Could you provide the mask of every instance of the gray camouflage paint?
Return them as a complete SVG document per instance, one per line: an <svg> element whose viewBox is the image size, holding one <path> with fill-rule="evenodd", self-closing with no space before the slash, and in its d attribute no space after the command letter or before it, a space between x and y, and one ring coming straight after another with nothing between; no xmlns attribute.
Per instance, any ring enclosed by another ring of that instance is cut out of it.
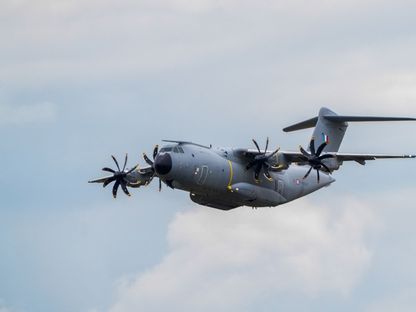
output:
<svg viewBox="0 0 416 312"><path fill-rule="evenodd" d="M138 187L149 184L155 176L160 178L164 183L173 188L189 192L191 200L199 204L224 210L232 209L240 206L263 207L272 207L289 202L309 194L329 185L336 180L328 172L320 171L320 180L318 181L316 170L312 170L311 174L304 178L310 167L309 163L296 161L296 157L302 154L294 152L279 152L270 160L279 170L270 171L271 180L262 173L257 181L254 175L254 168L247 169L247 165L258 152L243 149L221 148L212 148L189 142L175 141L166 141L176 143L163 146L155 156L155 166L160 160L170 158L168 172L161 172L150 167L134 170L127 177L129 187ZM332 172L339 169L343 161L352 160L365 165L365 161L380 158L415 158L415 155L381 155L337 154L348 125L347 121L415 120L411 118L377 117L362 117L340 116L327 108L321 108L318 117L313 118L284 129L284 131L293 131L315 126L312 138L315 142L315 146L319 146L325 142L324 153L334 153L335 157L323 161ZM292 160L287 159L292 156Z"/></svg>

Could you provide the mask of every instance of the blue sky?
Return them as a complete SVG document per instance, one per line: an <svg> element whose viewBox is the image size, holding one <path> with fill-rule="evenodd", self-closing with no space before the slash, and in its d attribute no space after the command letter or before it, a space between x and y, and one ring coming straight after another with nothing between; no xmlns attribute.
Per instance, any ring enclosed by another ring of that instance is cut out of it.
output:
<svg viewBox="0 0 416 312"><path fill-rule="evenodd" d="M280 130L291 123L315 116L322 105L342 114L416 116L416 42L413 1L210 1L206 0L110 1L45 1L5 0L0 3L0 120L3 173L0 177L0 312L75 311L210 311L214 310L267 311L277 308L294 311L392 311L414 311L416 292L414 225L414 198L416 166L413 160L377 161L364 166L346 163L334 176L337 183L306 198L271 210L242 208L227 213L194 205L185 193L165 188L158 194L156 184L113 200L110 191L85 182L100 175L100 168L111 165L111 153L121 158L128 151L131 165L141 162L141 152L149 152L163 139L182 139L220 146L251 147L251 137L263 140L269 135L271 143L290 150L308 142L311 131L286 134ZM414 123L384 123L376 124L351 124L341 147L343 152L416 153Z"/></svg>

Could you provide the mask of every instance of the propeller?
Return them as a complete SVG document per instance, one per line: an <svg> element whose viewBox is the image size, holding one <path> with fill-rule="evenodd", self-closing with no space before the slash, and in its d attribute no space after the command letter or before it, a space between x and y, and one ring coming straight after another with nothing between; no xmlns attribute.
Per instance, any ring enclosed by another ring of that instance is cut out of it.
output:
<svg viewBox="0 0 416 312"><path fill-rule="evenodd" d="M121 185L122 190L126 195L131 196L127 188L129 181L125 178L138 167L137 165L129 170L126 169L127 162L128 158L128 154L126 154L123 169L121 169L117 160L113 155L111 156L116 165L117 170L106 167L101 170L114 174L108 177L102 178L97 180L89 181L89 183L103 183L103 187L106 187L109 183L115 182L113 186L112 193L114 198L116 198L118 189Z"/></svg>
<svg viewBox="0 0 416 312"><path fill-rule="evenodd" d="M160 146L156 145L155 146L153 150L153 161L144 153L143 152L143 157L147 164L148 163L152 168L154 172L154 161L158 153L159 147ZM159 192L161 191L162 187L162 181L159 177Z"/></svg>
<svg viewBox="0 0 416 312"><path fill-rule="evenodd" d="M311 166L303 178L306 179L314 168L317 173L317 182L320 183L320 176L319 171L322 171L323 167L329 174L331 171L322 161L322 160L335 157L329 154L320 155L326 146L328 142L323 142L316 151L315 146L315 142L314 138L312 138L309 145L310 153L304 150L302 146L299 147L302 154L300 157L302 161L306 162Z"/></svg>
<svg viewBox="0 0 416 312"><path fill-rule="evenodd" d="M261 151L259 145L254 138L252 140L256 147L259 153L259 154L255 156L254 160L253 160L246 166L246 170L248 170L253 167L254 167L255 176L255 180L258 181L261 170L263 169L263 173L266 178L270 181L272 181L272 178L269 171L275 168L268 161L278 152L280 148L278 148L274 151L271 153L267 154L267 150L269 143L269 138L267 138L266 142L266 146L264 152Z"/></svg>

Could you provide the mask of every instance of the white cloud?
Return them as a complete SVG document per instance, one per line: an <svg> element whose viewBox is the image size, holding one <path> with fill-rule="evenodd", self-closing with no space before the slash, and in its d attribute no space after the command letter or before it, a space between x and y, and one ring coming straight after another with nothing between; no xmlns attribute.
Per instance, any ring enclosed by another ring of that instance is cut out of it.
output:
<svg viewBox="0 0 416 312"><path fill-rule="evenodd" d="M224 311L235 310L252 301L261 293L271 292L277 295L282 292L291 292L313 297L325 292L331 292L341 295L347 295L370 265L371 253L366 246L364 239L367 232L375 223L370 207L353 201L342 199L336 207L316 207L303 200L281 208L253 210L243 208L228 212L217 211L207 208L199 208L177 215L170 227L168 238L170 249L168 253L159 264L132 280L126 279L121 282L117 301L110 310L114 312L131 311L204 311Z"/></svg>
<svg viewBox="0 0 416 312"><path fill-rule="evenodd" d="M255 54L261 57L265 50L277 50L275 59L266 58L263 65L286 75L273 84L285 84L285 79L292 71L300 70L309 81L316 80L316 73L327 71L327 60L333 58L333 47L348 39L354 40L348 49L355 50L363 34L372 34L371 29L366 29L367 13L383 15L379 12L388 12L389 5L387 1L306 1L241 1L231 0L221 1L199 0L195 1L175 0L143 1L45 1L7 1L0 8L6 18L0 24L0 34L9 40L0 52L0 63L3 79L15 83L40 84L44 82L67 81L79 82L138 77L148 77L148 75L199 64L206 64L222 58L230 59L253 54L253 49L258 49ZM328 72L343 74L343 55L338 53ZM302 58L303 44L310 47L304 50L309 53L314 46L319 46L320 59ZM346 78L367 77L360 67L353 67L356 71L350 71ZM254 70L246 65L254 61L256 68L261 67L253 56L244 65L246 77ZM371 59L375 57L382 63L384 59L376 54L379 47L375 46L367 58ZM294 49L289 57L280 51L281 46L285 49ZM309 88L297 82L297 91ZM399 46L393 51L396 55L405 49ZM324 83L328 84L333 80L327 76ZM270 74L270 70L263 70L262 76ZM415 48L410 47L409 54L414 55ZM292 97L294 90L287 90ZM337 30L343 31L340 35L336 35ZM361 29L355 24L362 25Z"/></svg>
<svg viewBox="0 0 416 312"><path fill-rule="evenodd" d="M46 123L54 121L56 117L56 105L47 101L42 103L35 104L29 105L22 105L0 104L0 125L22 125L36 123Z"/></svg>

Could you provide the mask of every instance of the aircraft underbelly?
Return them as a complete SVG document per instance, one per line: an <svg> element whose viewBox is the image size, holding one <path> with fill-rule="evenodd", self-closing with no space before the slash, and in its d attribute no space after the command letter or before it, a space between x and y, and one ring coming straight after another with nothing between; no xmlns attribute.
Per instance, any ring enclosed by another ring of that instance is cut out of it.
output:
<svg viewBox="0 0 416 312"><path fill-rule="evenodd" d="M207 206L224 210L232 209L240 206L261 207L270 207L279 205L285 203L287 200L277 192L273 190L257 186L247 183L242 182L240 183L233 184L230 190L221 192L197 193L191 193L190 198L196 203Z"/></svg>

